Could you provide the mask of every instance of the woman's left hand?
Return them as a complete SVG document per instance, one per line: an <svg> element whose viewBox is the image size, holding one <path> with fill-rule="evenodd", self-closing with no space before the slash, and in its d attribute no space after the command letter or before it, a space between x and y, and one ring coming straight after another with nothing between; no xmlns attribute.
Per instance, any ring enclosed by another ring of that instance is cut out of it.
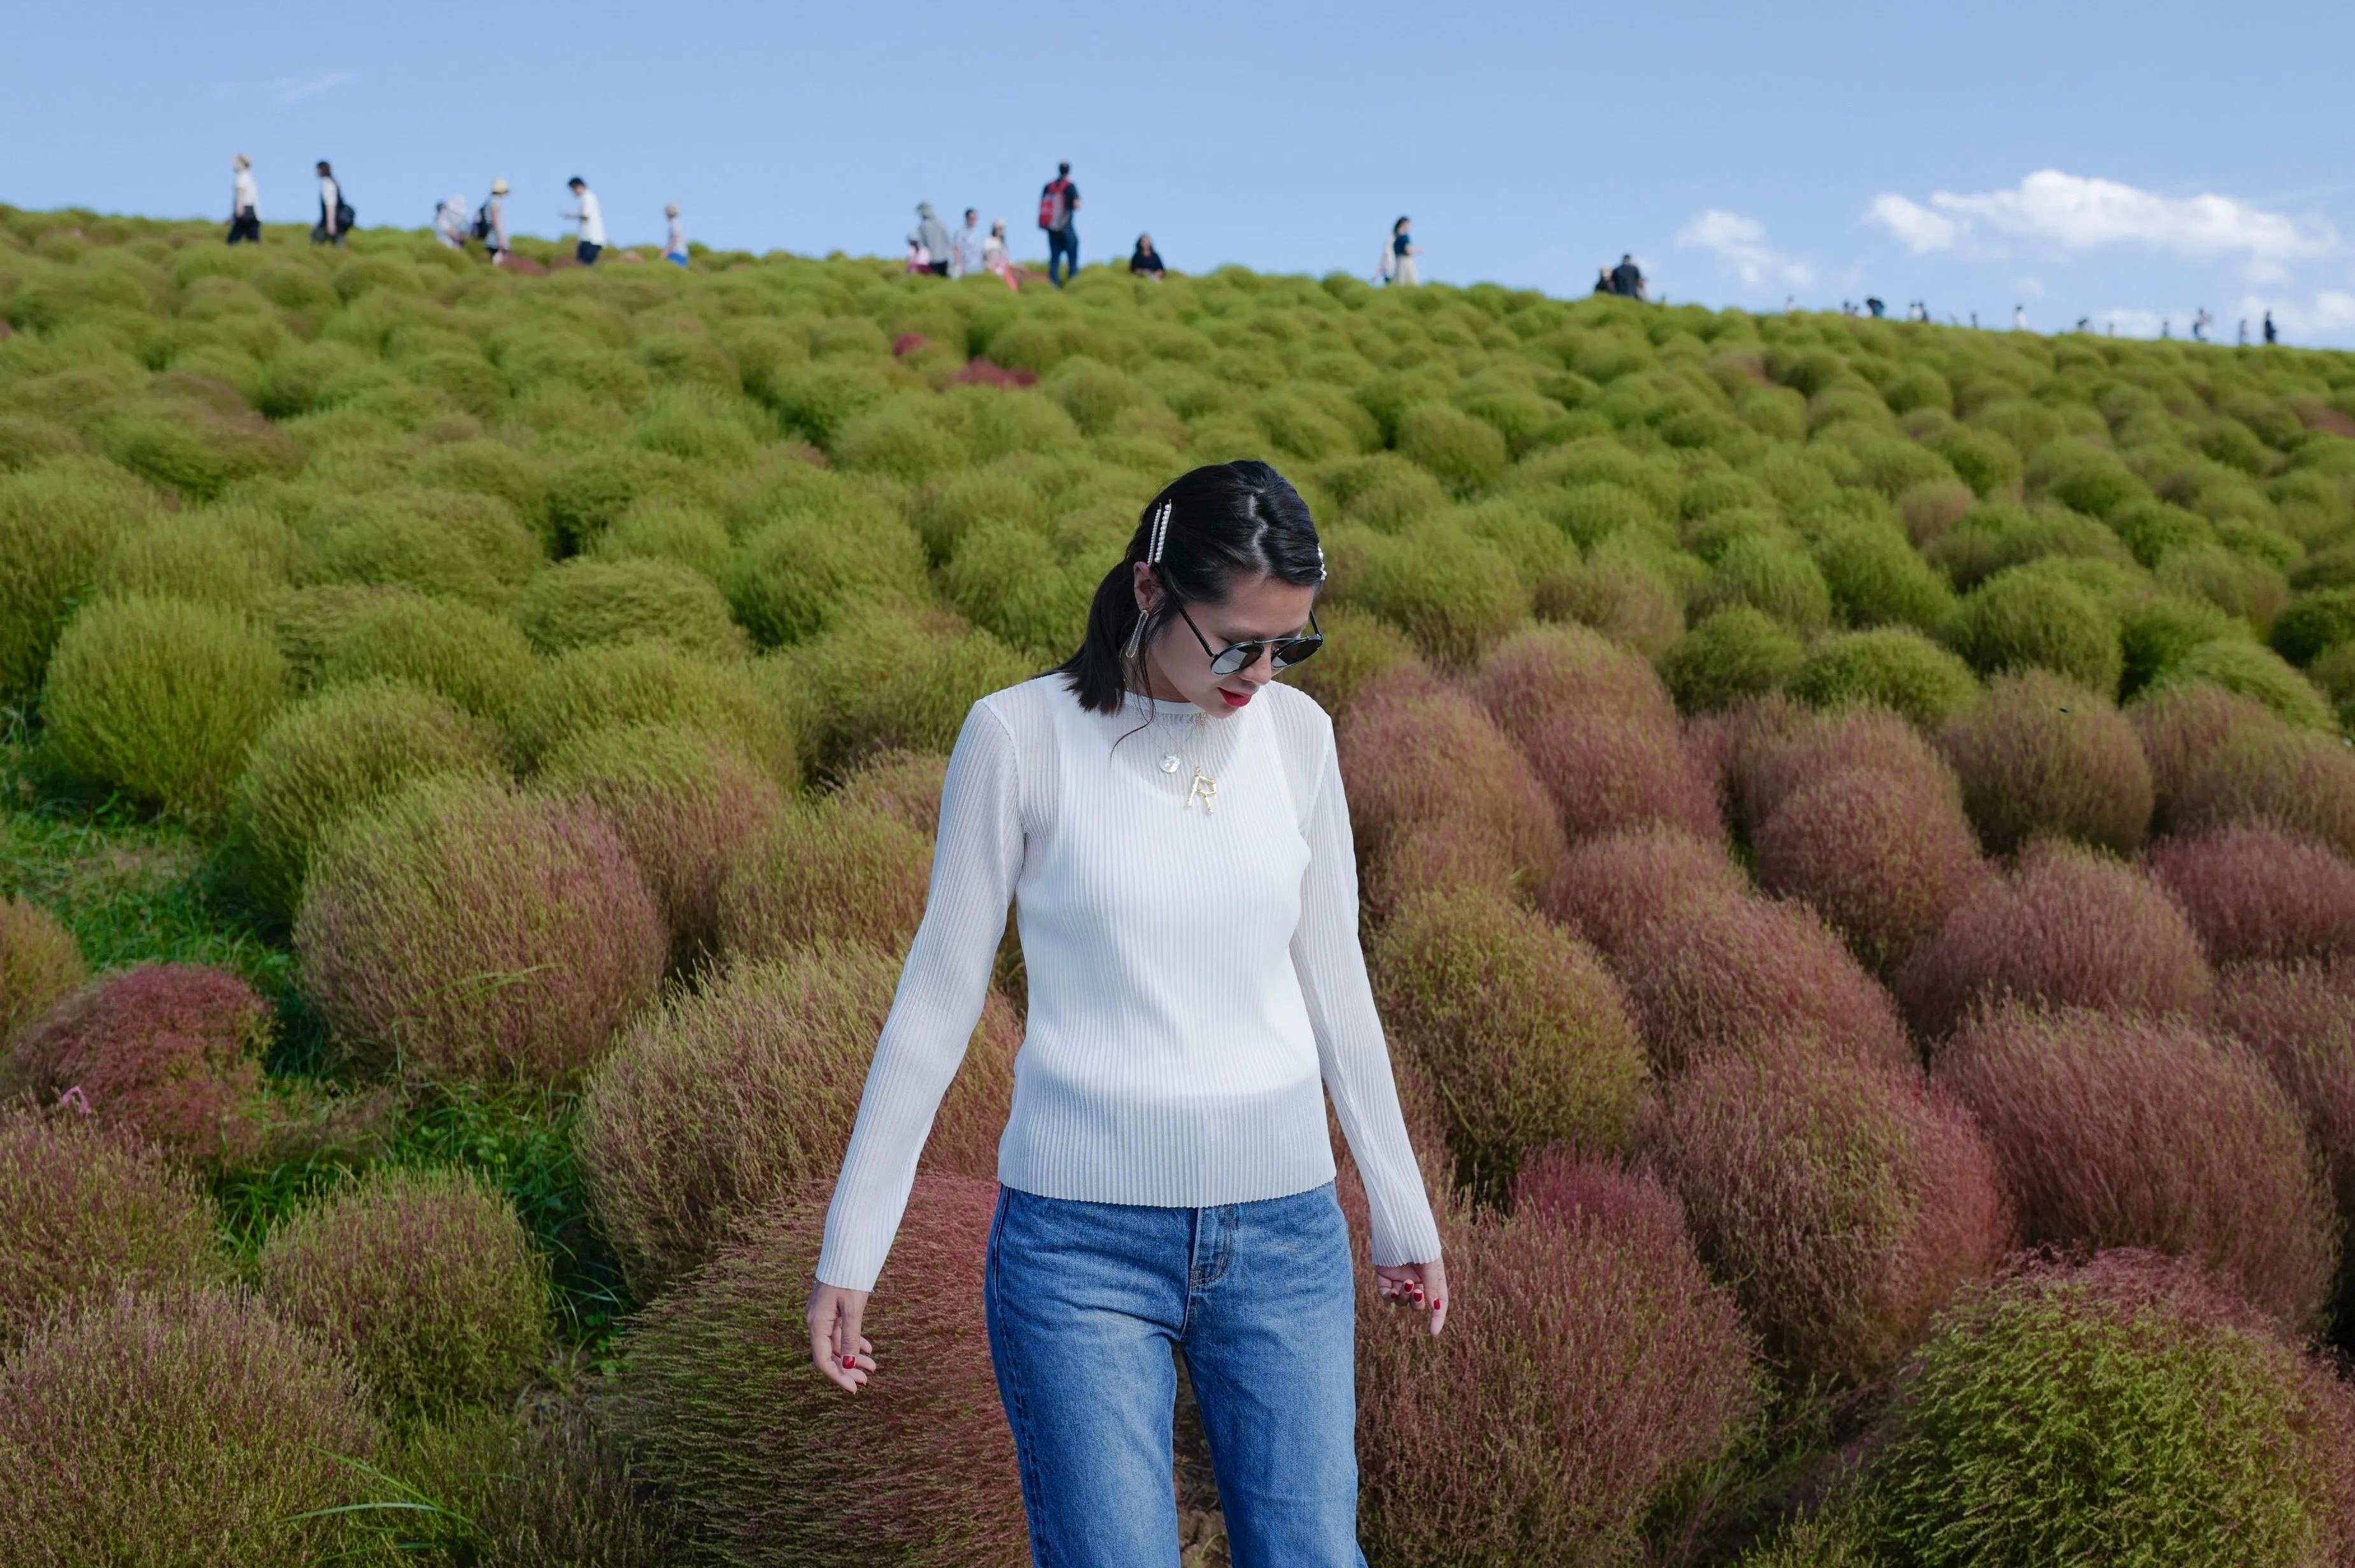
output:
<svg viewBox="0 0 2355 1568"><path fill-rule="evenodd" d="M1396 1304L1414 1306L1429 1313L1430 1332L1436 1337L1442 1330L1447 1315L1448 1293L1444 1260L1433 1260L1428 1263L1375 1267L1380 1298Z"/></svg>

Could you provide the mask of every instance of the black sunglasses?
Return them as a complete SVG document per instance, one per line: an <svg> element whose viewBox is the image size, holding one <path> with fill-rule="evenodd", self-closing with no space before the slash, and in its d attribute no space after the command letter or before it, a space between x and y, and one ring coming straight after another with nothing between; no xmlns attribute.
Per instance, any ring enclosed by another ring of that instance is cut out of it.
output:
<svg viewBox="0 0 2355 1568"><path fill-rule="evenodd" d="M1171 602L1209 657L1209 669L1216 677L1232 675L1256 663L1263 650L1272 650L1273 667L1279 670L1291 667L1313 656L1322 645L1323 637L1312 607L1309 635L1237 642L1215 652L1188 613L1183 601L1171 596Z"/></svg>

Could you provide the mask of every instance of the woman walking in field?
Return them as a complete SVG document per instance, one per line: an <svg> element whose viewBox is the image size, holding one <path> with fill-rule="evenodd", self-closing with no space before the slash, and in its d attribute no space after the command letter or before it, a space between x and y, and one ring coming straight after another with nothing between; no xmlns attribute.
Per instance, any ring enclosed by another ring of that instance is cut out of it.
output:
<svg viewBox="0 0 2355 1568"><path fill-rule="evenodd" d="M233 209L226 243L233 245L242 242L259 243L261 238L258 207L258 190L249 156L241 152L233 158Z"/></svg>
<svg viewBox="0 0 2355 1568"><path fill-rule="evenodd" d="M969 713L948 771L929 904L878 1047L830 1211L807 1316L817 1370L849 1393L881 1373L860 1321L911 1190L921 1145L982 1010L1010 900L1016 907L1030 991L983 1286L994 1365L1015 1444L1036 1562L1061 1568L1138 1568L1176 1563L1180 1541L1172 1484L1173 1347L1182 1350L1205 1421L1237 1568L1354 1568L1357 1551L1353 1270L1325 1118L1328 1093L1367 1189L1380 1293L1425 1310L1436 1334L1447 1311L1437 1232L1406 1133L1359 944L1356 867L1329 720L1312 699L1273 677L1322 645L1313 612L1325 565L1306 506L1273 468L1252 461L1196 469L1150 503L1124 558L1096 590L1082 646L1055 672L982 699Z"/></svg>

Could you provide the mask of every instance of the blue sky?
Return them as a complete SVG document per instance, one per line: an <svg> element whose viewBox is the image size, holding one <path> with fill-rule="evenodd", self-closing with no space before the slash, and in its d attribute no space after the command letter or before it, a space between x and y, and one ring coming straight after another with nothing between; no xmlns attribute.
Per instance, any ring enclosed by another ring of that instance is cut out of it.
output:
<svg viewBox="0 0 2355 1568"><path fill-rule="evenodd" d="M1583 292L1599 266L1631 250L1668 298L1764 308L1924 299L1934 315L2062 329L2081 317L2141 336L2209 310L2224 342L2270 306L2292 341L2355 347L2355 5L2002 5L1955 7L1316 4L778 5L168 5L137 2L24 7L10 18L11 88L0 100L0 200L158 216L226 216L230 154L254 155L267 219L308 220L312 161L333 158L364 221L425 225L437 201L508 177L517 228L555 235L572 172L598 188L616 243L659 240L664 202L680 203L694 238L716 246L896 254L919 199L1007 219L1018 252L1039 251L1035 195L1060 157L1076 165L1084 255L1105 259L1149 229L1174 266L1370 272L1390 220L1412 215L1426 277Z"/></svg>

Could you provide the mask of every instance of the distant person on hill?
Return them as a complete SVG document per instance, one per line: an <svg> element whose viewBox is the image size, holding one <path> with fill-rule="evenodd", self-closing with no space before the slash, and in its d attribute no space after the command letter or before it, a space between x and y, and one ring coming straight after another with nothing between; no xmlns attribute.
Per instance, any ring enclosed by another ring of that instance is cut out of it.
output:
<svg viewBox="0 0 2355 1568"><path fill-rule="evenodd" d="M2275 345L2278 340L2277 329L2269 308L2264 313L2262 328L2264 340L2266 345Z"/></svg>
<svg viewBox="0 0 2355 1568"><path fill-rule="evenodd" d="M666 205L665 212L667 223L665 260L683 268L688 267L690 259L678 206L674 203Z"/></svg>
<svg viewBox="0 0 2355 1568"><path fill-rule="evenodd" d="M2028 327L2023 306L2016 303L2012 325L2014 331L2025 331Z"/></svg>
<svg viewBox="0 0 2355 1568"><path fill-rule="evenodd" d="M1591 293L1595 295L1610 295L1614 292L1610 277L1609 269L1604 267L1598 267L1598 275Z"/></svg>
<svg viewBox="0 0 2355 1568"><path fill-rule="evenodd" d="M444 200L436 209L434 229L436 239L447 247L464 251L468 235L469 218L462 192Z"/></svg>
<svg viewBox="0 0 2355 1568"><path fill-rule="evenodd" d="M2193 340L2206 343L2208 328L2212 322L2212 317L2203 306L2197 309L2191 324L2191 332Z"/></svg>
<svg viewBox="0 0 2355 1568"><path fill-rule="evenodd" d="M500 177L494 180L489 196L476 212L474 222L474 235L483 242L492 265L501 265L510 248L504 216L504 203L510 188L507 181Z"/></svg>
<svg viewBox="0 0 2355 1568"><path fill-rule="evenodd" d="M2238 346L2244 347L2249 344L2249 324L2247 318L2243 316L2238 320L2237 341Z"/></svg>
<svg viewBox="0 0 2355 1568"><path fill-rule="evenodd" d="M1410 218L1402 216L1395 222L1381 259L1380 276L1385 285L1415 286L1419 284L1419 276L1415 260L1420 251L1412 242Z"/></svg>
<svg viewBox="0 0 2355 1568"><path fill-rule="evenodd" d="M233 158L233 183L232 213L226 241L231 245L242 242L259 243L261 238L258 207L258 188L251 172L251 160L241 152Z"/></svg>
<svg viewBox="0 0 2355 1568"><path fill-rule="evenodd" d="M598 200L582 177L575 176L567 183L578 204L576 208L561 213L561 217L577 222L576 259L583 266L594 266L606 244L606 234Z"/></svg>
<svg viewBox="0 0 2355 1568"><path fill-rule="evenodd" d="M964 227L952 238L952 276L958 278L981 273L986 267L985 257L986 237L978 226L977 209L966 208L964 214Z"/></svg>
<svg viewBox="0 0 2355 1568"><path fill-rule="evenodd" d="M922 260L923 270L934 275L945 278L951 275L951 240L947 229L937 218L930 202L920 202L915 208L921 221L910 237L911 242L923 252Z"/></svg>
<svg viewBox="0 0 2355 1568"><path fill-rule="evenodd" d="M331 243L341 248L355 215L349 204L346 202L327 161L322 160L315 165L320 194L321 217L311 236L313 243Z"/></svg>
<svg viewBox="0 0 2355 1568"><path fill-rule="evenodd" d="M1007 239L1005 220L994 220L990 232L983 243L983 269L999 277L1010 290L1018 290L1025 271L1012 262Z"/></svg>
<svg viewBox="0 0 2355 1568"><path fill-rule="evenodd" d="M1867 311L1873 319L1883 319L1885 315L1885 302L1877 297L1868 296L1864 302Z"/></svg>
<svg viewBox="0 0 2355 1568"><path fill-rule="evenodd" d="M1622 296L1640 300L1647 297L1648 284L1640 270L1633 261L1631 253L1623 253L1622 261L1612 270L1611 276L1614 293Z"/></svg>
<svg viewBox="0 0 2355 1568"><path fill-rule="evenodd" d="M1159 281L1165 276L1166 269L1149 234L1140 234L1129 261L1129 270L1133 275L1146 276Z"/></svg>
<svg viewBox="0 0 2355 1568"><path fill-rule="evenodd" d="M1079 263L1079 245L1074 220L1080 207L1080 192L1070 177L1071 165L1061 162L1057 177L1042 188L1038 225L1047 233L1050 249L1049 280L1060 289L1065 279L1075 275Z"/></svg>

